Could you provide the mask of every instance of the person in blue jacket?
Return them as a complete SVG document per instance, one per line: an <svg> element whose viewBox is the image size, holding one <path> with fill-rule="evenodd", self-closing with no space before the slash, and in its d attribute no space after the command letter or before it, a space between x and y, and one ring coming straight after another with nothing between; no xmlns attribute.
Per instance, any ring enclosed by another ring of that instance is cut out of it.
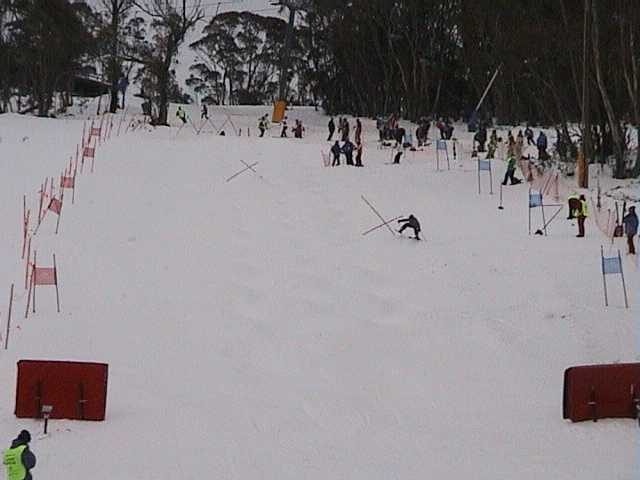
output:
<svg viewBox="0 0 640 480"><path fill-rule="evenodd" d="M547 148L548 146L547 138L544 132L541 131L536 142L536 145L538 149L538 158L541 160L547 160L548 158Z"/></svg>
<svg viewBox="0 0 640 480"><path fill-rule="evenodd" d="M346 159L346 164L350 166L354 166L353 157L353 153L355 148L353 143L347 138L342 147L342 153L345 155Z"/></svg>

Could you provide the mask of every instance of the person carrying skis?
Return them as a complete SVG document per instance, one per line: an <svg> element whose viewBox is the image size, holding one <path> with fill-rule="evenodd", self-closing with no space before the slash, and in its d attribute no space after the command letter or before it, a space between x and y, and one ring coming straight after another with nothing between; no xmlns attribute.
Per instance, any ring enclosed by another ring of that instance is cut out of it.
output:
<svg viewBox="0 0 640 480"><path fill-rule="evenodd" d="M178 106L176 113L176 117L179 118L185 125L187 122L187 117L185 111L181 109L183 108L180 106Z"/></svg>
<svg viewBox="0 0 640 480"><path fill-rule="evenodd" d="M36 457L30 449L28 444L31 440L31 434L26 430L22 430L17 437L12 442L11 447L3 452L3 463L6 469L6 476L7 480L31 480L32 476L30 470L34 468L36 464Z"/></svg>
<svg viewBox="0 0 640 480"><path fill-rule="evenodd" d="M584 195L579 195L580 207L573 212L574 216L578 221L578 235L576 235L577 238L581 238L585 236L585 221L588 216L588 208L586 199Z"/></svg>
<svg viewBox="0 0 640 480"><path fill-rule="evenodd" d="M328 135L327 141L332 141L333 136L336 128L334 119L335 118L331 117L328 123L329 137Z"/></svg>
<svg viewBox="0 0 640 480"><path fill-rule="evenodd" d="M333 156L332 167L335 166L339 166L340 164L340 156L342 152L342 150L339 144L340 143L337 139L331 149L331 152Z"/></svg>
<svg viewBox="0 0 640 480"><path fill-rule="evenodd" d="M420 224L417 218L412 214L407 218L397 220L399 224L404 224L398 231L401 235L403 231L408 228L412 228L414 232L415 239L420 241L419 235L421 228Z"/></svg>
<svg viewBox="0 0 640 480"><path fill-rule="evenodd" d="M628 244L629 254L635 255L636 253L634 243L634 237L637 233L638 227L638 219L637 215L635 211L635 206L631 206L628 213L623 218L623 222Z"/></svg>

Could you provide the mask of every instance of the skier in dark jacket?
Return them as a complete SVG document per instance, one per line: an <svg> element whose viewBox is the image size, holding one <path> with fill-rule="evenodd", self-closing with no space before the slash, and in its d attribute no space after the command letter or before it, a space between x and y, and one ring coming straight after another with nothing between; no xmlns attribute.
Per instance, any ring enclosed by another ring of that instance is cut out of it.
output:
<svg viewBox="0 0 640 480"><path fill-rule="evenodd" d="M206 105L206 104L203 103L201 107L201 120L207 120L209 119L208 114L208 109Z"/></svg>
<svg viewBox="0 0 640 480"><path fill-rule="evenodd" d="M359 118L356 119L355 139L356 143L360 143L362 140L362 124Z"/></svg>
<svg viewBox="0 0 640 480"><path fill-rule="evenodd" d="M623 217L623 222L627 239L629 251L628 253L635 255L636 253L634 243L634 237L637 233L638 227L638 217L635 211L635 207L631 206L629 209L629 213Z"/></svg>
<svg viewBox="0 0 640 480"><path fill-rule="evenodd" d="M415 238L416 240L420 240L419 235L421 228L420 224L418 220L415 216L411 214L408 218L398 220L398 223L403 223L404 225L398 231L401 235L403 231L408 228L412 228L414 232Z"/></svg>
<svg viewBox="0 0 640 480"><path fill-rule="evenodd" d="M331 117L329 122L328 123L329 137L328 135L327 141L332 141L333 136L335 131L336 126L335 125L334 119L335 118Z"/></svg>
<svg viewBox="0 0 640 480"><path fill-rule="evenodd" d="M527 145L535 145L534 138L534 133L532 129L528 126L527 126L524 133L525 137L527 141Z"/></svg>
<svg viewBox="0 0 640 480"><path fill-rule="evenodd" d="M349 121L345 118L343 119L342 130L342 141L345 142L349 140L350 128Z"/></svg>
<svg viewBox="0 0 640 480"><path fill-rule="evenodd" d="M548 158L548 154L546 150L547 150L548 144L546 135L541 131L539 135L537 140L536 145L538 149L538 158L541 160L547 160Z"/></svg>
<svg viewBox="0 0 640 480"><path fill-rule="evenodd" d="M331 149L331 154L332 152L333 156L332 166L339 166L340 164L340 156L342 152L342 150L339 144L340 143L337 139Z"/></svg>
<svg viewBox="0 0 640 480"><path fill-rule="evenodd" d="M288 137L287 132L288 127L287 122L287 117L284 117L281 124L282 128L280 137L282 138L286 138Z"/></svg>
<svg viewBox="0 0 640 480"><path fill-rule="evenodd" d="M486 151L485 146L487 139L487 131L485 126L481 125L478 130L474 136L474 141L478 143L478 152L484 152Z"/></svg>
<svg viewBox="0 0 640 480"><path fill-rule="evenodd" d="M10 480L32 480L30 470L34 468L36 464L36 457L30 449L28 444L31 440L31 434L26 430L22 430L17 437L13 440L10 448L4 451L3 456L3 463L6 469L6 478Z"/></svg>
<svg viewBox="0 0 640 480"><path fill-rule="evenodd" d="M346 158L346 164L352 166L354 165L353 161L353 157L354 145L351 141L347 139L344 143L342 147L342 154L343 152Z"/></svg>
<svg viewBox="0 0 640 480"><path fill-rule="evenodd" d="M358 167L363 167L362 160L363 149L363 145L361 141L357 141L356 144L356 159L355 166Z"/></svg>

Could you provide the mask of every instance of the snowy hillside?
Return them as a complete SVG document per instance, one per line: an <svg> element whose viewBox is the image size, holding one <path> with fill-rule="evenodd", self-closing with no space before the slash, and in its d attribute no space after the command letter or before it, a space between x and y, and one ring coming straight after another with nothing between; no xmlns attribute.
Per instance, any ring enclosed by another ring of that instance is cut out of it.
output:
<svg viewBox="0 0 640 480"><path fill-rule="evenodd" d="M22 195L35 210L41 181L62 171L82 134L82 120L49 120L0 115L0 218L4 233L0 240L0 327L3 337L10 283L17 284L9 350L0 350L0 440L7 443L24 427L32 431L38 462L35 479L327 479L570 480L632 479L637 473L637 424L630 420L572 424L561 419L563 369L580 364L638 361L637 289L640 282L635 258L624 256L631 307L625 311L619 282L610 281L611 308L604 309L599 246L617 252L589 220L586 239L578 239L565 211L550 225L548 238L527 235L527 184L504 188L504 210L498 210L498 186L504 172L503 162L494 160L494 195L477 193L476 164L469 159L471 136L457 128L463 152L447 172L435 170L435 149L407 154L399 166L390 165L391 151L377 149L374 121L365 121L365 168L324 168L320 152L327 151L326 118L310 109L292 109L288 120L303 119L308 136L300 140L256 136L257 117L268 111L264 106L215 110L214 124L219 127L229 116L236 128L225 127L226 136L215 136L208 125L199 136L190 127L122 132L97 149L96 172L80 176L74 206L66 202L56 237L54 214L47 217L33 241L40 259L56 254L60 272L62 313L56 314L55 293L48 287L38 288L38 312L25 321L24 262L20 260ZM16 365L18 359L56 359L98 361L110 364L106 422L52 421L50 436L40 438L42 423L13 417ZM394 236L384 228L362 237L361 233L380 222L360 198L371 200L386 218L414 213L422 222L424 242ZM226 179L244 168L242 161L258 165L226 183Z"/></svg>

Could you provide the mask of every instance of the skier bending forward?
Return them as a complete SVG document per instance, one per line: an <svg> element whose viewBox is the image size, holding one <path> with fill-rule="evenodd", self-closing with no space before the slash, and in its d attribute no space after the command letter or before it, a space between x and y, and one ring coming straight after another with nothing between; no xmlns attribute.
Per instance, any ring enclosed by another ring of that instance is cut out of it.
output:
<svg viewBox="0 0 640 480"><path fill-rule="evenodd" d="M398 231L401 235L405 229L410 228L414 230L415 239L420 241L419 235L421 228L420 224L418 220L414 215L411 215L407 218L398 220L398 223L405 223Z"/></svg>

